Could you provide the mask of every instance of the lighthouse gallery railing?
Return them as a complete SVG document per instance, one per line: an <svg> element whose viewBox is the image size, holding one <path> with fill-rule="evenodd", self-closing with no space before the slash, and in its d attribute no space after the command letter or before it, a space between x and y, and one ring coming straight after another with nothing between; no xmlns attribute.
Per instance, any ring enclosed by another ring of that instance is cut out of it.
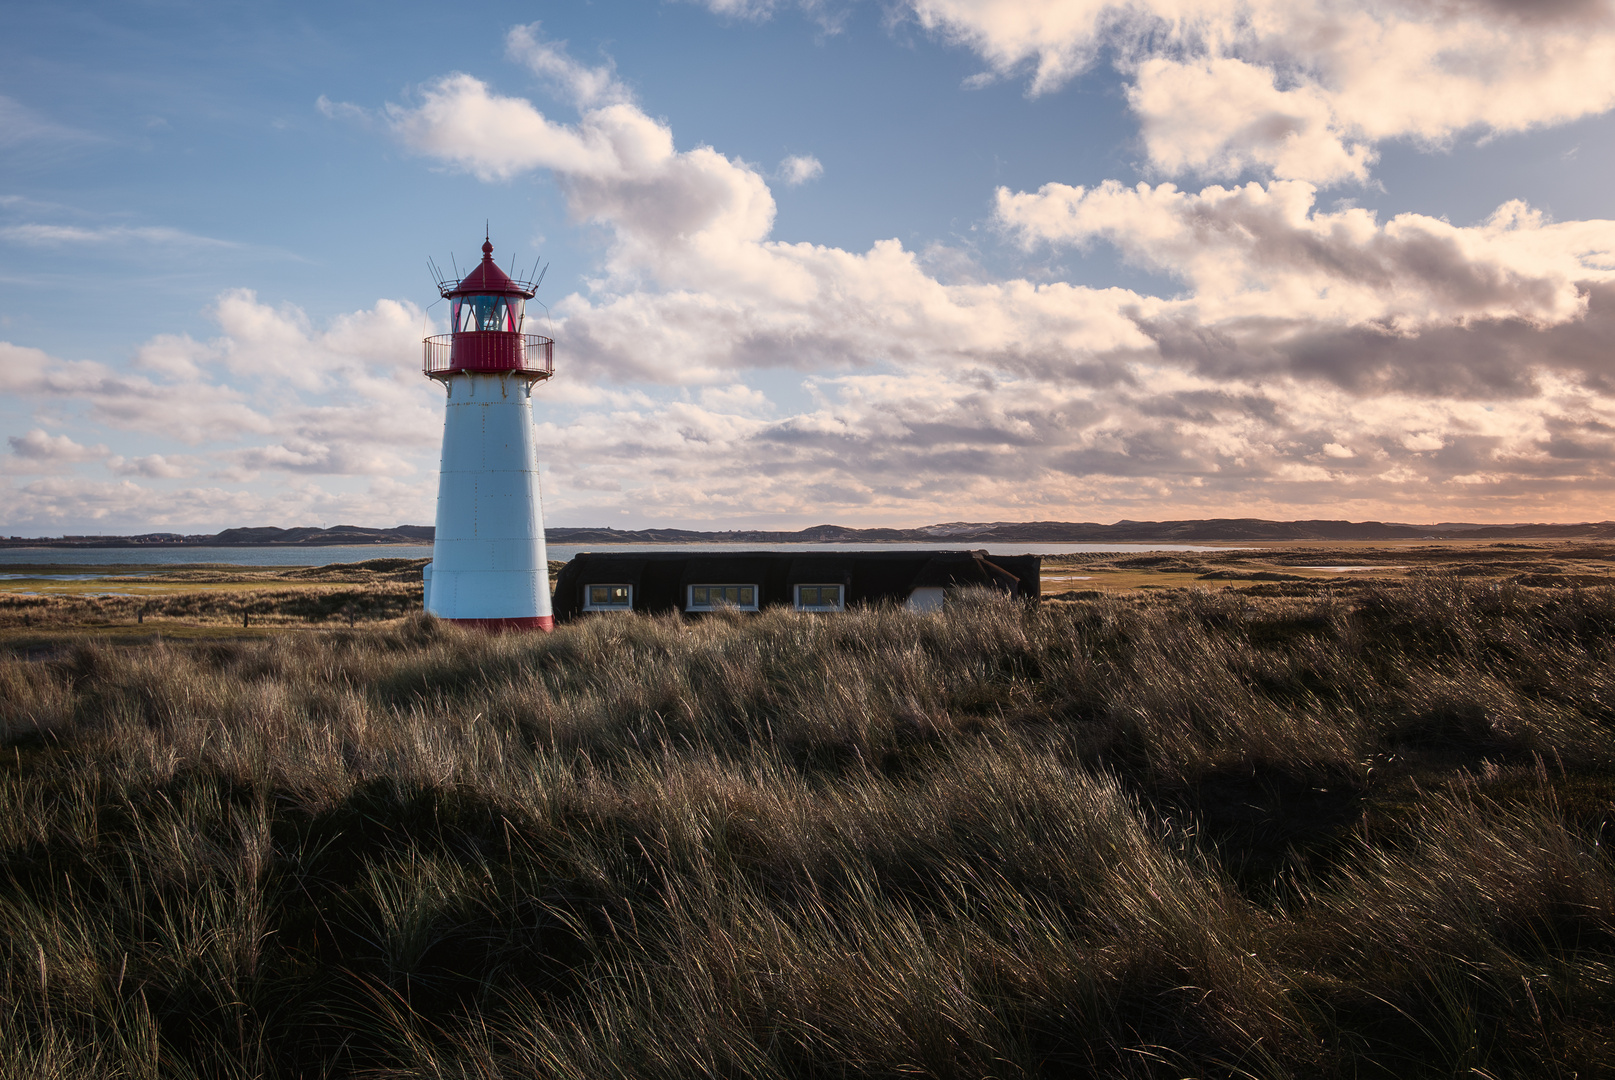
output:
<svg viewBox="0 0 1615 1080"><path fill-rule="evenodd" d="M431 336L424 340L423 372L428 375L445 375L461 371L482 372L512 371L546 378L553 374L553 339L538 335L493 331Z"/></svg>

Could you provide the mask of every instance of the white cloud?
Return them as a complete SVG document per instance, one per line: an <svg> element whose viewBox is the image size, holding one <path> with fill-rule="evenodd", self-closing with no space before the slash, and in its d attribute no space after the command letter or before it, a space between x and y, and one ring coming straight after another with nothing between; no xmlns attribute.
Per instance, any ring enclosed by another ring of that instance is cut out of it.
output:
<svg viewBox="0 0 1615 1080"><path fill-rule="evenodd" d="M94 459L108 453L104 445L91 447L78 444L67 435L52 435L37 427L21 436L8 436L12 455L35 462L70 463Z"/></svg>
<svg viewBox="0 0 1615 1080"><path fill-rule="evenodd" d="M703 6L714 13L725 16L751 20L761 20L769 18L784 6L788 6L786 0L703 0Z"/></svg>
<svg viewBox="0 0 1615 1080"><path fill-rule="evenodd" d="M539 432L553 465L545 487L552 520L580 523L613 520L625 509L652 521L697 521L719 526L773 519L921 524L944 519L1150 518L1253 513L1276 517L1337 516L1449 521L1461 510L1495 518L1597 516L1615 481L1610 465L1615 399L1582 383L1550 378L1537 398L1467 403L1396 391L1367 397L1292 375L1249 380L1202 376L1157 364L1137 368L1132 382L1100 389L1035 378L1001 378L990 385L946 371L848 375L813 381L816 404L777 418L748 418L713 400L583 412L570 423L543 423ZM1484 472L1495 477L1489 488L1449 487L1447 481Z"/></svg>
<svg viewBox="0 0 1615 1080"><path fill-rule="evenodd" d="M1195 64L1154 57L1139 65L1128 99L1142 120L1142 137L1153 164L1166 173L1234 177L1253 171L1281 178L1303 178L1326 184L1366 180L1377 155L1361 134L1343 132L1338 127L1329 94L1314 84L1279 89L1276 71L1235 58L1211 58Z"/></svg>
<svg viewBox="0 0 1615 1080"><path fill-rule="evenodd" d="M58 471L64 464L99 462L109 476L129 479L108 483L90 476L24 485L0 483L3 520L9 527L47 527L66 521L120 522L133 531L170 524L217 528L247 520L287 522L310 507L323 506L328 517L377 521L430 520L430 500L418 477L432 470L442 421L440 393L419 374L422 311L414 306L385 300L317 326L295 306L270 307L246 289L222 293L211 312L222 333L203 343L181 335L158 335L137 350L131 371L92 361L69 361L0 341L0 387L18 403L57 414L65 426L126 432L125 443L148 444L136 452L109 456L108 447L38 429L10 439L16 460L32 463L26 471ZM242 487L228 498L215 488L180 488L169 483L206 471ZM172 453L164 443L197 445L197 454ZM343 478L365 478L366 488L342 481L326 491L322 485ZM389 510L383 490L404 500Z"/></svg>
<svg viewBox="0 0 1615 1080"><path fill-rule="evenodd" d="M1314 177L1361 176L1379 136L1341 122L1341 94L1305 71L1275 79L1278 61L1234 49L1208 15L1205 52L1159 57L1208 74L1205 93L1243 77L1252 111L1296 118L1255 132L1164 133L1160 152L1188 171L1259 169L1296 178L1186 192L1171 184L1062 186L998 194L997 222L1028 249L1110 243L1131 261L1181 280L1177 297L1023 280L940 282L933 263L889 239L860 252L773 240L774 196L758 168L706 145L680 150L668 125L635 106L609 63L588 68L526 26L507 45L580 111L562 121L465 73L447 76L377 113L398 140L430 159L496 183L548 169L577 220L600 225L610 242L599 278L555 304L560 374L535 395L550 521L911 523L964 519L1354 516L1419 520L1602 517L1615 484L1615 237L1609 221L1553 222L1519 202L1476 224L1318 207ZM152 442L106 465L143 483L58 475L27 484L0 476L8 523L65 521L75 505L96 521L296 523L328 515L374 523L429 519L442 404L417 371L422 311L390 300L323 323L239 289L215 301L216 337L156 336L141 347L130 370L0 344L0 388L43 410L85 410L85 424L119 428ZM977 5L1022 19L1003 56L1088 19L1106 35L1156 10L1073 5ZM1047 89L1090 60L1076 47L1023 56ZM163 468L204 471L238 488L181 485ZM175 456L165 443L189 438L204 450ZM1249 34L1271 36L1261 7Z"/></svg>
<svg viewBox="0 0 1615 1080"><path fill-rule="evenodd" d="M1091 0L910 0L909 4L921 25L951 42L967 46L982 56L998 76L1008 76L1029 65L1031 70L1030 94L1042 94L1058 88L1093 63L1106 30L1127 25L1127 16L1138 8Z"/></svg>
<svg viewBox="0 0 1615 1080"><path fill-rule="evenodd" d="M907 0L918 22L945 40L971 48L989 64L984 79L1027 75L1030 95L1052 92L1107 55L1131 83L1129 94L1151 163L1164 172L1232 178L1246 171L1323 183L1364 180L1378 144L1396 138L1440 145L1465 132L1518 132L1605 112L1615 105L1615 10L1607 0L1543 4L1458 0L1132 0Z"/></svg>
<svg viewBox="0 0 1615 1080"><path fill-rule="evenodd" d="M107 458L106 465L109 471L118 476L139 476L158 479L169 479L187 477L195 474L197 470L193 459L171 455L167 456L155 453L133 458L126 458L120 455Z"/></svg>
<svg viewBox="0 0 1615 1080"><path fill-rule="evenodd" d="M106 244L137 243L170 246L214 248L234 248L240 246L232 242L165 227L140 227L118 226L90 228L37 223L0 227L0 239L41 247L83 244Z"/></svg>
<svg viewBox="0 0 1615 1080"><path fill-rule="evenodd" d="M368 125L373 119L371 112L363 107L347 102L334 102L321 93L316 100L315 107L321 114L331 119L338 119Z"/></svg>
<svg viewBox="0 0 1615 1080"><path fill-rule="evenodd" d="M614 64L610 62L592 68L577 62L568 55L565 41L548 42L540 36L540 24L536 22L528 25L515 27L507 35L507 55L549 82L563 98L578 108L583 109L630 102L633 96L616 77Z"/></svg>
<svg viewBox="0 0 1615 1080"><path fill-rule="evenodd" d="M496 95L482 82L466 74L453 74L427 84L420 92L421 103L413 108L388 105L385 112L393 131L412 148L459 166L485 180L504 179L537 168L560 168L591 175L621 175L625 157L656 156L661 149L656 126L628 105L606 106L597 121L579 129L552 122L526 100ZM621 120L628 120L631 130L625 130Z"/></svg>
<svg viewBox="0 0 1615 1080"><path fill-rule="evenodd" d="M203 487L144 484L128 479L110 481L78 476L57 476L20 485L0 476L0 501L8 510L3 520L8 530L35 535L94 528L106 532L130 532L162 529L211 531L243 523L271 523L290 526L353 521L385 524L422 523L422 519L400 520L397 514L430 506L430 494L419 486L377 477L365 489L332 491L310 481L269 488L237 484Z"/></svg>
<svg viewBox="0 0 1615 1080"><path fill-rule="evenodd" d="M841 31L850 12L850 5L829 0L694 0L715 14L729 18L751 21L765 21L783 9L795 8L818 25L822 33L835 34Z"/></svg>
<svg viewBox="0 0 1615 1080"><path fill-rule="evenodd" d="M773 401L764 392L741 383L720 387L706 387L700 393L699 399L702 407L715 413L746 416L766 416L776 411Z"/></svg>
<svg viewBox="0 0 1615 1080"><path fill-rule="evenodd" d="M1551 223L1522 203L1505 204L1489 221L1468 227L1414 214L1381 222L1364 210L1319 211L1314 184L1296 180L1185 192L1169 184L999 192L997 219L1026 245L1113 243L1132 261L1181 277L1185 295L1162 299L1124 290L1012 281L944 285L895 239L859 252L770 240L774 199L756 169L705 146L679 152L669 129L628 103L584 110L575 124L561 124L465 75L432 85L425 104L391 110L397 134L419 150L493 180L546 167L565 190L574 217L605 226L613 237L605 277L555 305L564 368L627 381L750 385L750 372L785 366L809 372L814 405L786 412L741 408L732 391L703 391L699 400L574 401L575 419L548 424L557 512L724 521L738 513L911 519L965 516L973 506L1001 516L1097 514L1224 513L1232 497L1249 511L1340 513L1355 502L1367 516L1387 516L1380 483L1437 508L1445 476L1507 475L1487 494L1502 506L1567 497L1566 476L1580 475L1579 499L1609 490L1602 426L1615 416L1599 380L1615 375L1606 340L1615 321L1615 236L1608 222ZM484 140L480 118L493 107L523 139ZM1301 142L1285 151L1307 162L1323 151Z"/></svg>
<svg viewBox="0 0 1615 1080"><path fill-rule="evenodd" d="M811 155L791 155L782 160L776 172L777 178L788 186L797 186L822 176L824 171L822 164L817 158Z"/></svg>
<svg viewBox="0 0 1615 1080"><path fill-rule="evenodd" d="M1481 225L1462 227L1424 215L1404 213L1382 224L1367 209L1317 210L1314 186L1295 180L1184 192L1170 184L1125 187L1111 180L1090 189L1050 183L1035 193L997 191L996 218L1026 247L1107 241L1140 265L1179 277L1191 286L1194 306L1202 319L1301 318L1406 331L1437 325L1463 325L1479 319L1518 319L1543 327L1577 319L1587 311L1589 283L1615 281L1615 221L1551 222L1522 202L1507 202Z"/></svg>

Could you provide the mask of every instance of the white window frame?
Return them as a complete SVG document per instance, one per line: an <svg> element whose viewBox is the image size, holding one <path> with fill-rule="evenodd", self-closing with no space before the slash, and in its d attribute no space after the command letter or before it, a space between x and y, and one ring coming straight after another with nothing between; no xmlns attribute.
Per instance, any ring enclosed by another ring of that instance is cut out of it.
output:
<svg viewBox="0 0 1615 1080"><path fill-rule="evenodd" d="M632 584L620 582L616 583L590 583L584 585L583 606L583 611L631 611L633 607L633 592L634 588ZM627 602L620 604L615 603L598 605L593 602L591 590L596 588L627 589Z"/></svg>
<svg viewBox="0 0 1615 1080"><path fill-rule="evenodd" d="M845 610L846 586L839 583L804 583L793 586L793 603L796 610L812 612L840 612ZM832 605L805 605L802 600L802 592L803 588L833 588L837 590L837 602Z"/></svg>
<svg viewBox="0 0 1615 1080"><path fill-rule="evenodd" d="M759 610L760 586L755 584L727 582L722 583L711 582L688 585L686 592L686 611L705 612L720 610L755 611ZM695 600L695 589L751 589L752 600L750 604L741 603L697 604Z"/></svg>

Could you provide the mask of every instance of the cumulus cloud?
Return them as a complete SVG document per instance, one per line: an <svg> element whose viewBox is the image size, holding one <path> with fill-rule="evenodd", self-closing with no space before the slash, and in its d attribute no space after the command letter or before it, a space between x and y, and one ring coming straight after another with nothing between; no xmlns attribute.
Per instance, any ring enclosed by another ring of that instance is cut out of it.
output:
<svg viewBox="0 0 1615 1080"><path fill-rule="evenodd" d="M524 100L499 97L470 75L430 83L416 107L388 106L396 134L408 145L488 179L503 179L525 170L547 168L562 186L575 218L604 225L612 236L607 278L593 297L569 296L554 306L571 346L593 366L625 379L704 382L724 379L724 371L757 367L844 368L933 354L962 359L997 356L1012 366L1069 370L1105 350L1149 344L1120 305L1151 309L1153 301L1133 294L1021 282L943 287L895 240L881 241L864 253L768 240L777 209L767 183L754 167L706 147L678 151L669 128L628 103L585 110L576 124L557 124ZM490 109L503 117L497 139L483 136Z"/></svg>
<svg viewBox="0 0 1615 1080"><path fill-rule="evenodd" d="M109 457L106 462L108 470L118 476L137 476L158 479L171 479L191 476L197 471L192 459L172 455L166 456L156 453L133 458L126 458L120 455Z"/></svg>
<svg viewBox="0 0 1615 1080"><path fill-rule="evenodd" d="M247 522L269 522L307 525L327 521L350 520L394 524L400 511L429 506L430 493L417 484L403 484L378 477L367 489L334 491L308 481L269 488L227 484L207 486L155 485L130 479L106 480L82 476L47 477L24 485L0 475L0 501L7 506L6 527L31 534L81 530L93 526L107 532L142 531L150 529L211 530Z"/></svg>
<svg viewBox="0 0 1615 1080"><path fill-rule="evenodd" d="M1582 316L1587 309L1589 283L1615 281L1615 221L1594 220L1555 224L1521 201L1506 202L1485 223L1464 227L1421 214L1403 213L1382 224L1366 209L1318 210L1310 183L1286 181L1186 192L1171 184L1126 186L1110 180L1091 189L1051 183L1032 193L997 190L996 218L1026 247L1107 241L1136 263L1180 278L1192 287L1197 309L1207 318L1256 317L1326 319L1398 330L1509 317L1545 327Z"/></svg>
<svg viewBox="0 0 1615 1080"><path fill-rule="evenodd" d="M110 427L167 437L194 444L210 440L235 438L243 433L263 433L273 429L270 419L246 403L244 393L226 385L204 383L176 386L94 361L63 361L36 350L0 343L0 386L24 399L86 408L91 421Z"/></svg>
<svg viewBox="0 0 1615 1080"><path fill-rule="evenodd" d="M580 128L553 122L526 100L499 95L471 75L453 74L438 79L421 88L419 104L412 108L389 104L384 111L394 132L414 149L462 167L485 180L506 179L531 169L567 166L569 170L592 175L621 174L624 156L635 157L637 135L649 135L650 153L655 155L657 140L654 123L633 123L640 115L628 105L603 108L597 121ZM613 120L631 120L627 130Z"/></svg>
<svg viewBox="0 0 1615 1080"><path fill-rule="evenodd" d="M415 306L386 300L317 325L293 305L268 306L246 289L222 293L210 311L220 334L202 342L183 335L159 335L138 348L130 366L67 360L0 341L0 386L14 402L59 416L66 427L126 433L125 443L145 443L140 452L110 455L107 447L38 429L9 439L17 463L9 472L57 472L72 464L90 473L33 483L0 482L7 525L47 527L74 520L121 523L130 530L161 526L218 527L247 520L308 521L308 508L323 507L328 517L389 522L430 519L430 478L441 428L441 394L419 374L419 345L424 314ZM204 472L241 488L237 494L171 484ZM173 442L198 447L195 453L173 453ZM404 500L390 510L380 491ZM328 490L323 485L339 477L351 479Z"/></svg>
<svg viewBox="0 0 1615 1080"><path fill-rule="evenodd" d="M107 454L107 449L104 445L91 447L78 444L67 435L51 435L43 430L36 428L21 436L8 436L12 455L34 462L70 463L88 460Z"/></svg>
<svg viewBox="0 0 1615 1080"><path fill-rule="evenodd" d="M1446 520L1482 509L1488 517L1597 517L1615 482L1609 459L1615 400L1579 381L1550 377L1535 398L1464 402L1395 390L1368 396L1291 375L1232 380L1156 364L1138 369L1136 381L1103 390L1033 378L982 380L922 371L846 375L809 381L814 404L784 416L755 416L715 398L584 412L568 422L544 422L539 431L554 464L545 488L553 517L572 522L609 522L626 509L654 520L729 522L775 518L917 524L949 517L976 519L1213 516L1232 513Z"/></svg>
<svg viewBox="0 0 1615 1080"><path fill-rule="evenodd" d="M1424 215L1402 214L1382 223L1365 209L1319 211L1311 184L1279 181L1186 193L1169 184L1125 187L1112 181L1089 189L1051 183L1033 193L998 191L996 214L1001 224L1025 246L1112 243L1131 261L1183 280L1187 294L1137 319L1160 356L1226 375L1284 372L1329 379L1367 394L1395 386L1431 394L1529 396L1538 392L1537 370L1544 365L1603 379L1610 374L1609 340L1615 340L1615 221L1552 222L1520 201L1506 203L1484 222L1464 227Z"/></svg>
<svg viewBox="0 0 1615 1080"><path fill-rule="evenodd" d="M390 104L385 108L394 134L412 148L488 180L503 180L537 169L551 170L565 191L574 216L608 226L616 238L613 267L624 278L647 270L666 282L720 269L735 284L767 268L751 257L772 226L776 206L761 174L705 146L677 152L670 129L627 101L585 108L576 124L553 121L525 99L500 95L470 75L456 74L427 83L414 106ZM531 29L523 27L511 38L523 51L535 47Z"/></svg>
<svg viewBox="0 0 1615 1080"><path fill-rule="evenodd" d="M916 21L944 39L975 50L989 66L983 79L1026 76L1029 95L1051 93L1107 55L1129 81L1129 100L1139 118L1148 159L1163 172L1233 178L1247 171L1324 184L1365 180L1379 143L1395 138L1440 145L1465 132L1517 132L1604 112L1615 105L1615 10L1607 0L1518 3L1507 0L1377 0L1347 4L1323 0L908 0Z"/></svg>
<svg viewBox="0 0 1615 1080"><path fill-rule="evenodd" d="M945 285L895 239L859 252L770 240L775 203L755 168L707 147L677 150L671 130L627 102L581 110L575 123L558 121L465 75L430 85L417 105L389 108L398 136L418 150L492 180L547 168L566 193L573 216L605 226L613 239L604 275L591 290L555 304L565 359L596 376L632 382L710 384L695 402L666 395L575 398L572 418L545 420L544 437L556 448L550 492L558 513L734 520L734 515L893 516L1080 516L1083 505L1116 517L1227 512L1232 499L1246 512L1386 515L1385 498L1409 498L1450 520L1461 497L1520 507L1602 498L1611 480L1601 452L1610 381L1615 236L1608 221L1556 223L1516 202L1474 226L1407 214L1383 222L1362 209L1319 210L1316 184L1297 179L1189 192L1170 184L999 192L997 222L1027 248L1109 243L1134 262L1180 278L1185 292L1173 297L1016 280ZM733 389L763 369L802 370L809 407L762 411ZM532 142L483 141L479 117L494 107ZM1371 158L1364 142L1330 167L1359 175ZM1320 152L1273 129L1274 154ZM1075 52L1049 57L1047 79L1083 59Z"/></svg>
<svg viewBox="0 0 1615 1080"><path fill-rule="evenodd" d="M1350 181L1365 182L1377 155L1362 130L1339 125L1329 93L1317 85L1305 84L1282 88L1277 71L1236 58L1216 57L1195 64L1155 57L1138 65L1128 99L1142 120L1142 135L1152 163L1164 173L1234 177L1253 171L1281 178L1302 178L1328 184Z"/></svg>
<svg viewBox="0 0 1615 1080"><path fill-rule="evenodd" d="M987 61L993 75L1008 76L1030 68L1029 94L1037 95L1057 89L1094 63L1105 33L1120 33L1132 19L1150 10L1149 5L1129 6L1093 0L912 0L907 4L921 25L951 42L972 48Z"/></svg>
<svg viewBox="0 0 1615 1080"><path fill-rule="evenodd" d="M1344 123L1336 84L1247 47L1291 18L1255 6L1247 41L1207 16L1201 45L1127 59L1134 73L1156 58L1212 73L1198 94L1243 77L1252 108L1300 118L1202 141L1191 128L1167 137L1184 171L1268 170L1270 182L1186 190L1172 184L1069 186L998 192L994 218L1028 252L1104 243L1183 285L1176 296L1021 280L940 282L930 261L888 239L860 251L771 239L775 207L768 176L710 146L679 149L670 126L637 106L610 64L581 65L533 26L517 28L505 44L576 113L559 119L468 74L451 74L372 114L415 153L494 183L547 170L578 221L600 225L610 245L589 289L555 302L561 373L534 395L550 520L561 523L819 521L922 524L933 520L1257 515L1420 519L1601 517L1615 486L1615 243L1609 222L1555 222L1518 202L1475 224L1318 207L1317 185L1370 168L1378 130ZM138 456L105 460L112 478L55 474L30 483L0 476L0 499L19 521L59 522L75 503L96 520L121 521L160 504L167 521L315 520L326 514L379 522L429 518L442 404L416 370L421 310L387 301L324 323L237 289L214 302L215 337L154 336L126 369L0 344L0 388L44 409L83 408L85 421L150 437ZM1002 14L1017 31L975 39L939 17L931 25L979 48L1004 75L1030 63L1033 89L1054 86L1156 8L963 2L947 11ZM1486 0L1443 0L1456 22L1512 20L1523 35L1602 31L1586 10L1528 17ZM164 469L209 471L217 486L178 484ZM190 434L206 451L177 456L158 442ZM1433 6L1407 1L1404 23L1434 20Z"/></svg>

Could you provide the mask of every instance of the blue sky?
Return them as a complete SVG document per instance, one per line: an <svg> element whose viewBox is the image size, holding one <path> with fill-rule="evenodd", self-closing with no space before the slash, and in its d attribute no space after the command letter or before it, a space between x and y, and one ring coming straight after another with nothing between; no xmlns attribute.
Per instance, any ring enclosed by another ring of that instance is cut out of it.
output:
<svg viewBox="0 0 1615 1080"><path fill-rule="evenodd" d="M1607 519L1615 403L1613 363L1615 14L1604 0L1391 2L915 0L882 4L696 3L413 5L62 4L9 11L0 49L0 499L0 532L30 535L281 524L430 522L442 393L418 374L418 339L442 318L424 260L471 259L488 220L500 260L545 258L559 372L537 408L552 523L732 527L1254 515L1443 520Z"/></svg>

